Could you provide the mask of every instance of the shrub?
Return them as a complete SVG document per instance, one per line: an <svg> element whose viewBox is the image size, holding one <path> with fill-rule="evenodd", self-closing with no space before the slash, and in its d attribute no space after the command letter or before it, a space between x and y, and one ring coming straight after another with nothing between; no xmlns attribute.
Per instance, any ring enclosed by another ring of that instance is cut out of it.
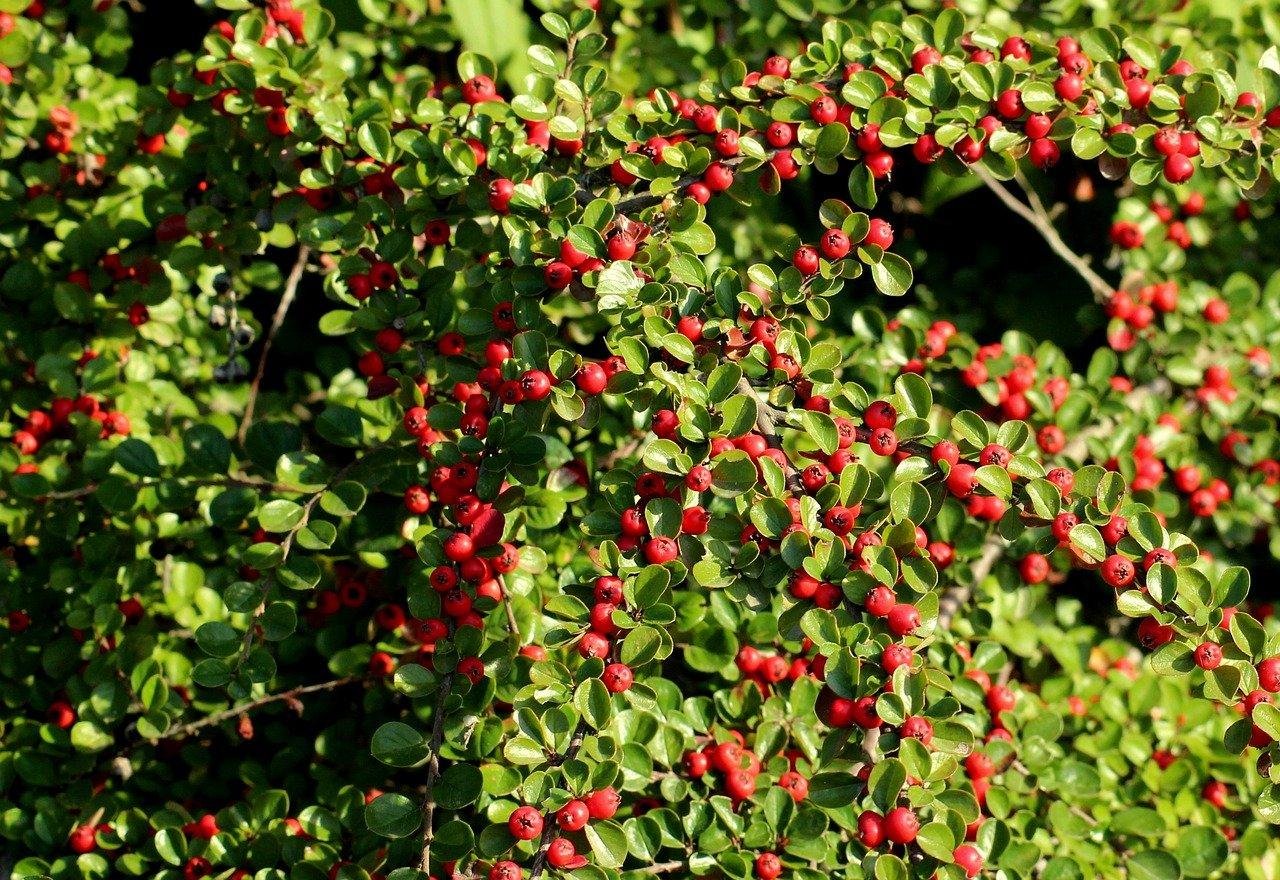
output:
<svg viewBox="0 0 1280 880"><path fill-rule="evenodd" d="M0 0L4 407L0 521L9 539L0 598L0 828L10 877L318 878L758 877L1264 877L1274 873L1280 817L1280 629L1248 571L1273 574L1279 546L1275 363L1280 299L1269 188L1280 143L1280 61L1240 31L1273 15L1263 4L1232 23L1197 6L1129 20L1059 10L1015 20L987 4L879 4L843 11L789 3L750 18L705 4L546 11L537 27L496 1L441 14L437 5L227 0L197 50L129 44L133 10L107 2ZM1087 222L1073 230L1054 204L1063 194ZM139 48L165 57L140 75Z"/></svg>

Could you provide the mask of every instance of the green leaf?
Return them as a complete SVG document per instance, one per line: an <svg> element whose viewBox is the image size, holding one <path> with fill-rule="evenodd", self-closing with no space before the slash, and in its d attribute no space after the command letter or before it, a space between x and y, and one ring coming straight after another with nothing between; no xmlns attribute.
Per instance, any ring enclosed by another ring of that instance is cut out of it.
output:
<svg viewBox="0 0 1280 880"><path fill-rule="evenodd" d="M154 449L146 442L137 438L128 438L120 443L115 452L116 461L127 471L136 475L144 477L159 477L161 473L160 463Z"/></svg>
<svg viewBox="0 0 1280 880"><path fill-rule="evenodd" d="M1178 880L1182 876L1178 861L1173 856L1166 852L1157 850L1148 850L1134 854L1128 861L1127 866L1129 880Z"/></svg>
<svg viewBox="0 0 1280 880"><path fill-rule="evenodd" d="M629 631L624 639L620 653L620 661L634 668L645 663L649 662L657 657L662 645L662 638L657 629L647 625L641 625Z"/></svg>
<svg viewBox="0 0 1280 880"><path fill-rule="evenodd" d="M1264 731L1275 741L1280 741L1280 708L1270 703L1260 703L1254 707L1252 714L1252 723Z"/></svg>
<svg viewBox="0 0 1280 880"><path fill-rule="evenodd" d="M304 515L303 507L291 501L280 499L276 499L265 504L258 514L259 523L266 531L278 533L286 533L290 531L301 522Z"/></svg>
<svg viewBox="0 0 1280 880"><path fill-rule="evenodd" d="M442 860L459 860L471 852L475 844L475 835L471 825L459 818L454 818L444 823L436 832L432 854L434 858L438 854Z"/></svg>
<svg viewBox="0 0 1280 880"><path fill-rule="evenodd" d="M199 626L195 632L195 638L198 646L206 653L214 657L229 657L237 653L240 649L242 638L239 632L228 624L218 621L210 621Z"/></svg>
<svg viewBox="0 0 1280 880"><path fill-rule="evenodd" d="M415 832L421 825L421 808L407 797L397 793L384 793L371 802L365 809L365 819L368 828L375 833L388 838L405 837Z"/></svg>
<svg viewBox="0 0 1280 880"><path fill-rule="evenodd" d="M607 726L612 716L612 703L608 690L598 678L587 678L579 684L574 693L574 705L594 730L602 730Z"/></svg>
<svg viewBox="0 0 1280 880"><path fill-rule="evenodd" d="M1207 877L1219 869L1226 861L1228 854L1228 842L1217 829L1203 826L1189 826L1180 834L1175 852L1184 877L1199 878Z"/></svg>
<svg viewBox="0 0 1280 880"><path fill-rule="evenodd" d="M758 475L755 465L745 451L733 450L716 458L712 468L713 481L712 488L714 493L726 497L730 497L742 494L756 485Z"/></svg>
<svg viewBox="0 0 1280 880"><path fill-rule="evenodd" d="M754 397L747 394L739 394L727 400L721 408L722 419L720 429L723 434L730 437L739 437L754 429L757 417L757 405Z"/></svg>
<svg viewBox="0 0 1280 880"><path fill-rule="evenodd" d="M904 294L910 289L913 278L912 267L906 259L894 253L888 252L882 255L881 261L869 264L874 283L880 292L890 296L900 296Z"/></svg>
<svg viewBox="0 0 1280 880"><path fill-rule="evenodd" d="M896 805L898 796L906 780L906 769L900 760L891 758L882 761L875 765L867 782L873 802L883 814Z"/></svg>
<svg viewBox="0 0 1280 880"><path fill-rule="evenodd" d="M394 154L390 133L386 126L380 123L371 121L361 125L357 131L357 141L362 149L372 157L380 162L386 163L392 161Z"/></svg>
<svg viewBox="0 0 1280 880"><path fill-rule="evenodd" d="M625 862L628 852L627 837L622 826L614 821L605 820L590 822L583 830L597 865L606 868L618 868Z"/></svg>
<svg viewBox="0 0 1280 880"><path fill-rule="evenodd" d="M852 805L862 792L862 785L853 774L847 772L824 772L816 774L810 781L809 796L808 800L816 806L828 809L842 809Z"/></svg>
<svg viewBox="0 0 1280 880"><path fill-rule="evenodd" d="M232 452L230 444L221 431L211 425L202 424L191 427L183 436L183 442L187 463L202 474L224 474L230 469Z"/></svg>
<svg viewBox="0 0 1280 880"><path fill-rule="evenodd" d="M952 856L952 852L956 845L956 840L947 824L941 821L933 821L922 826L918 832L916 843L924 853L941 861L949 861Z"/></svg>
<svg viewBox="0 0 1280 880"><path fill-rule="evenodd" d="M1082 558L1092 562L1101 562L1107 555L1106 544L1097 528L1087 523L1080 523L1072 527L1069 535L1070 543L1080 554Z"/></svg>
<svg viewBox="0 0 1280 880"><path fill-rule="evenodd" d="M391 721L383 724L375 731L371 744L371 750L374 757L381 762L390 766L404 768L417 766L426 760L430 751L429 744L417 729L403 722Z"/></svg>
<svg viewBox="0 0 1280 880"><path fill-rule="evenodd" d="M483 778L480 769L468 763L456 763L447 768L441 776L435 788L437 804L447 810L460 810L475 802L480 796L483 786Z"/></svg>
<svg viewBox="0 0 1280 880"><path fill-rule="evenodd" d="M933 396L927 380L915 373L905 373L897 378L894 383L894 389L906 405L906 413L917 418L927 418L933 406Z"/></svg>

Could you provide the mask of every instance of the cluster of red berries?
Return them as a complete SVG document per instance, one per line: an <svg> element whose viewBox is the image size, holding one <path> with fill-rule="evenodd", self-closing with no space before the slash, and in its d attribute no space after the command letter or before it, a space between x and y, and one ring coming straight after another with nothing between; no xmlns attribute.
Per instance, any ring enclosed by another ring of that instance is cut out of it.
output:
<svg viewBox="0 0 1280 880"><path fill-rule="evenodd" d="M302 12L293 8L290 0L272 0L267 7L268 20L258 41L264 47L288 33L294 43L305 43ZM263 124L269 133L276 137L283 137L292 133L286 110L284 92L264 86L257 86L252 93L253 103L266 111ZM239 89L228 85L206 97L215 113L228 114L227 100L240 95ZM163 149L165 142L164 133L147 133L144 126L138 134L138 146L143 153L154 154ZM197 94L171 86L167 93L167 101L176 109L186 109L196 100ZM206 87L215 86L220 68L215 66L205 69L196 69L191 72L197 85ZM230 43L236 43L237 37L231 21L222 20L215 23L212 29L215 34Z"/></svg>
<svg viewBox="0 0 1280 880"><path fill-rule="evenodd" d="M710 772L716 777L721 791L736 803L746 800L756 792L763 769L760 759L752 749L747 748L745 738L739 730L728 730L728 739L721 741L709 740L700 748L686 751L682 759L682 770L689 779L703 779ZM785 754L791 766L778 777L777 785L785 790L798 803L808 798L809 780L794 767L800 753L790 751Z"/></svg>
<svg viewBox="0 0 1280 880"><path fill-rule="evenodd" d="M1114 321L1107 334L1108 345L1120 353L1132 349L1138 340L1138 334L1154 325L1159 315L1175 312L1179 304L1179 292L1177 283L1171 280L1142 286L1132 293L1122 290L1113 291L1104 305L1105 312Z"/></svg>
<svg viewBox="0 0 1280 880"><path fill-rule="evenodd" d="M621 807L622 798L613 787L605 787L580 798L576 797L546 816L534 806L524 805L512 812L507 821L508 832L518 841L532 841L542 838L547 821L553 821L560 833L550 839L546 846L546 861L551 867L562 870L575 870L588 864L587 859L579 854L574 838L565 836L583 831L591 821L611 820ZM494 863L488 874L489 880L521 880L524 871L516 861L501 860Z"/></svg>
<svg viewBox="0 0 1280 880"><path fill-rule="evenodd" d="M561 241L558 258L546 263L543 268L543 278L547 288L553 292L563 291L586 274L598 271L606 265L605 260L582 252L567 239ZM640 224L634 224L625 233L620 229L613 231L606 240L607 253L610 261L629 260L635 253L639 243L648 234L648 228ZM643 274L636 270L638 277L645 278Z"/></svg>
<svg viewBox="0 0 1280 880"><path fill-rule="evenodd" d="M786 656L777 653L767 654L750 645L741 646L735 657L735 665L745 678L765 692L773 686L785 681L794 681L805 675L810 675L821 679L825 673L826 657L820 654L810 659L806 657L813 647L812 641L806 637L802 642L801 655L788 660Z"/></svg>
<svg viewBox="0 0 1280 880"><path fill-rule="evenodd" d="M608 661L614 650L614 640L621 630L613 617L618 613L626 613L626 603L621 579L613 575L603 575L596 578L593 585L594 603L590 609L588 630L578 639L577 652L585 659L598 659L607 662L600 677L609 693L623 693L630 689L634 681L634 671L625 663Z"/></svg>
<svg viewBox="0 0 1280 880"><path fill-rule="evenodd" d="M1192 192L1178 206L1183 219L1179 219L1173 208L1162 201L1155 200L1150 203L1151 212L1166 226L1166 238L1184 250L1191 247L1192 241L1185 219L1202 215L1207 201L1201 192Z"/></svg>
<svg viewBox="0 0 1280 880"><path fill-rule="evenodd" d="M1188 464L1175 469L1173 473L1173 484L1177 490L1187 496L1188 509L1194 516L1204 518L1212 516L1221 504L1228 502L1232 495L1231 487L1225 480L1216 477L1211 479L1206 483L1201 469L1195 465ZM1230 434L1224 440L1224 447L1229 449L1239 438Z"/></svg>
<svg viewBox="0 0 1280 880"><path fill-rule="evenodd" d="M933 322L924 332L922 341L916 351L916 356L908 361L899 368L901 373L924 374L930 362L945 355L958 330L952 322L945 320L939 320ZM887 322L886 331L893 332L899 330L902 326L901 320L895 317Z"/></svg>
<svg viewBox="0 0 1280 880"><path fill-rule="evenodd" d="M893 228L889 223L878 218L872 218L864 237L855 243L842 228L828 228L819 239L818 246L802 245L792 254L792 264L804 277L815 275L819 270L822 258L832 262L837 262L845 258L856 245L875 246L887 251L893 242Z"/></svg>
<svg viewBox="0 0 1280 880"><path fill-rule="evenodd" d="M131 432L131 424L127 415L119 410L110 409L106 402L89 393L76 398L56 397L50 403L48 409L36 409L28 413L21 426L13 435L13 442L22 456L35 456L46 442L59 437L72 436L72 414L78 414L98 423L101 427L99 436L104 439L114 436L128 436ZM23 462L14 469L16 474L37 473L35 462Z"/></svg>
<svg viewBox="0 0 1280 880"><path fill-rule="evenodd" d="M1041 383L1038 375L1039 367L1035 358L1027 353L1013 355L1006 371L995 376L998 388L997 406L983 408L980 413L985 417L1025 421L1031 414L1031 405L1025 394L1039 385L1056 411L1061 406L1070 390L1068 378L1058 375L1047 376ZM961 372L960 379L969 388L977 388L993 379L991 369L993 362L1005 363L1004 345L998 342L980 346L976 351L973 359Z"/></svg>
<svg viewBox="0 0 1280 880"><path fill-rule="evenodd" d="M1135 474L1128 484L1133 491L1147 491L1154 490L1163 482L1166 471L1164 462L1157 456L1153 441L1146 434L1140 434L1135 440L1131 456ZM1120 461L1114 457L1103 463L1107 470L1119 472L1120 468Z"/></svg>

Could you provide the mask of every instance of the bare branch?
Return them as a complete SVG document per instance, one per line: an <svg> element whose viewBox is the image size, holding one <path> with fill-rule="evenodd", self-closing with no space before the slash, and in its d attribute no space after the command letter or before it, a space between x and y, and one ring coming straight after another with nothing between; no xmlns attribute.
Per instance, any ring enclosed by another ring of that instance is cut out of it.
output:
<svg viewBox="0 0 1280 880"><path fill-rule="evenodd" d="M243 443L252 419L260 386L264 376L268 357L274 341L282 326L288 311L295 297L310 254L310 248L304 244L299 249L296 261L286 281L283 292L261 350L255 375L251 384L244 412L237 434L239 441Z"/></svg>
<svg viewBox="0 0 1280 880"><path fill-rule="evenodd" d="M1049 212L1029 185L1023 187L1030 205L1022 202L985 169L975 166L972 170L994 194L1008 207L1032 225L1055 253L1080 275L1089 287L1096 301L1103 302L1115 288L1092 269L1087 260L1072 250L1061 237L1054 226Z"/></svg>

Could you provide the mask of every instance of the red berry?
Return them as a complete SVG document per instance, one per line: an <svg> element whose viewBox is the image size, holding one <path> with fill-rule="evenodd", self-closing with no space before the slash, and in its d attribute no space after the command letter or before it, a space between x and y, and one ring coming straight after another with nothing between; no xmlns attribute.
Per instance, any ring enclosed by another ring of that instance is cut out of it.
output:
<svg viewBox="0 0 1280 880"><path fill-rule="evenodd" d="M870 810L865 810L859 816L857 822L859 842L869 849L878 848L884 841L886 837L885 820L880 814Z"/></svg>
<svg viewBox="0 0 1280 880"><path fill-rule="evenodd" d="M630 667L621 663L611 663L604 669L601 678L608 691L615 694L622 693L630 689L634 681L634 674Z"/></svg>
<svg viewBox="0 0 1280 880"><path fill-rule="evenodd" d="M818 251L814 247L806 245L797 249L793 255L792 262L795 268L803 275L807 276L815 274L819 268L820 259Z"/></svg>
<svg viewBox="0 0 1280 880"><path fill-rule="evenodd" d="M508 829L513 836L520 840L533 840L541 835L543 827L543 818L540 812L533 807L528 805L517 808L508 819Z"/></svg>
<svg viewBox="0 0 1280 880"><path fill-rule="evenodd" d="M883 250L889 250L894 240L894 233L893 228L888 222L878 218L871 218L869 225L869 230L862 243L879 247Z"/></svg>
<svg viewBox="0 0 1280 880"><path fill-rule="evenodd" d="M578 388L585 394L589 396L594 396L604 392L608 382L608 375L599 363L587 362L580 367L575 375L575 382Z"/></svg>
<svg viewBox="0 0 1280 880"><path fill-rule="evenodd" d="M915 51L912 56L912 65L915 73L920 74L928 67L934 64L940 63L942 59L941 53L935 48L930 46L925 46Z"/></svg>
<svg viewBox="0 0 1280 880"><path fill-rule="evenodd" d="M1050 569L1049 561L1044 555L1037 553L1030 553L1022 559L1019 565L1019 570L1022 580L1029 584L1039 584L1044 582L1048 576Z"/></svg>
<svg viewBox="0 0 1280 880"><path fill-rule="evenodd" d="M754 862L754 874L760 880L774 880L782 873L782 863L776 854L766 852L757 856Z"/></svg>
<svg viewBox="0 0 1280 880"><path fill-rule="evenodd" d="M1257 670L1260 686L1265 690L1272 693L1280 693L1280 657L1272 657L1259 662Z"/></svg>
<svg viewBox="0 0 1280 880"><path fill-rule="evenodd" d="M488 880L522 880L523 876L523 870L516 862L508 860L502 860L495 863L488 873Z"/></svg>
<svg viewBox="0 0 1280 880"><path fill-rule="evenodd" d="M562 830L571 832L580 830L586 826L590 818L588 806L583 800L575 799L570 801L556 813L556 825Z"/></svg>
<svg viewBox="0 0 1280 880"><path fill-rule="evenodd" d="M907 844L913 842L917 835L920 825L919 821L913 812L907 807L895 807L886 814L884 822L885 835L891 842L899 844Z"/></svg>
<svg viewBox="0 0 1280 880"><path fill-rule="evenodd" d="M607 787L591 793L586 800L591 818L597 820L605 820L612 819L617 812L621 805L621 796L613 787Z"/></svg>
<svg viewBox="0 0 1280 880"><path fill-rule="evenodd" d="M1112 554L1105 559L1101 567L1101 574L1105 582L1116 589L1120 589L1134 582L1136 570L1132 561L1120 554Z"/></svg>
<svg viewBox="0 0 1280 880"><path fill-rule="evenodd" d="M645 543L644 554L647 561L652 564L664 564L675 560L679 554L679 548L677 542L669 537L659 536L651 539Z"/></svg>
<svg viewBox="0 0 1280 880"><path fill-rule="evenodd" d="M586 860L577 854L575 844L566 838L556 838L550 844L547 851L547 861L553 868L568 869L586 864Z"/></svg>
<svg viewBox="0 0 1280 880"><path fill-rule="evenodd" d="M1177 153L1166 157L1163 164L1163 174L1166 180L1173 184L1180 184L1186 182L1193 176L1195 169L1191 159L1181 153Z"/></svg>
<svg viewBox="0 0 1280 880"><path fill-rule="evenodd" d="M826 125L835 121L838 113L838 107L834 99L829 96L823 96L814 100L808 107L812 120L820 125Z"/></svg>
<svg viewBox="0 0 1280 880"><path fill-rule="evenodd" d="M913 605L905 603L898 603L891 608L887 616L889 628L895 635L902 636L910 634L921 625L921 619L918 609Z"/></svg>
<svg viewBox="0 0 1280 880"><path fill-rule="evenodd" d="M984 862L981 853L973 846L969 844L962 844L954 849L952 855L954 862L965 874L969 878L974 878L981 872Z"/></svg>
<svg viewBox="0 0 1280 880"><path fill-rule="evenodd" d="M1221 647L1213 642L1203 642L1195 648L1194 653L1195 662L1201 669L1212 670L1218 667L1222 661L1223 655Z"/></svg>

